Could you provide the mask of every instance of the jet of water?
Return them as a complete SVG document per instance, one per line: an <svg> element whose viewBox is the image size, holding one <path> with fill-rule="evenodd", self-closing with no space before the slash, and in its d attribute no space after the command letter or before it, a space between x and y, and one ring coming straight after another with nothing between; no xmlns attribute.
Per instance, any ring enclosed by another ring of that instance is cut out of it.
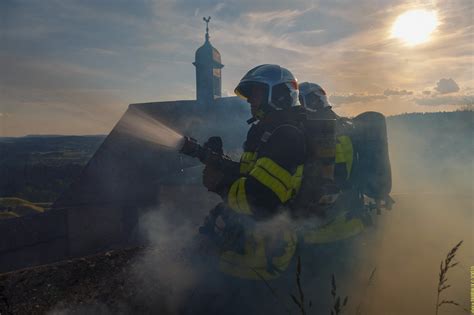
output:
<svg viewBox="0 0 474 315"><path fill-rule="evenodd" d="M181 134L167 126L163 123L155 119L149 115L139 110L135 110L126 114L122 120L120 121L119 130L133 137L145 140L164 147L168 149L178 149L182 141L183 137Z"/></svg>

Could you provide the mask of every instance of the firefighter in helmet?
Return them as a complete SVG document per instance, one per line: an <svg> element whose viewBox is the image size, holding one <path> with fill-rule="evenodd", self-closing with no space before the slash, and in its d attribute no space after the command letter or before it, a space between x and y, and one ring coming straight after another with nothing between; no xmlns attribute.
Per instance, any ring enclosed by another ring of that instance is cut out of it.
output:
<svg viewBox="0 0 474 315"><path fill-rule="evenodd" d="M304 82L299 85L299 100L302 106L311 111L316 111L320 114L322 118L330 119L334 119L338 118L337 114L332 110L332 107L329 102L325 91L320 85L313 83L308 82Z"/></svg>
<svg viewBox="0 0 474 315"><path fill-rule="evenodd" d="M338 116L332 109L327 97L327 94L321 86L315 83L304 82L299 85L299 98L301 105L310 111L314 112L319 119L332 119L336 120L336 140L333 178L337 188L340 192L331 209L335 213L340 213L328 225L306 231L303 236L304 242L308 244L324 244L349 238L358 234L364 230L364 225L359 218L352 215L347 215L347 211L358 206L350 192L358 192L352 188L353 184L351 176L353 172L354 156L353 138L354 130L353 125L350 119Z"/></svg>
<svg viewBox="0 0 474 315"><path fill-rule="evenodd" d="M252 115L251 124L243 149L243 153L235 171L224 172L207 165L203 173L203 182L206 187L222 196L227 213L224 217L233 219L227 220L222 230L240 230L238 237L233 236L234 246L229 246L220 251L219 267L222 272L235 277L249 279L275 279L288 267L296 248L296 236L287 225L272 226L271 220L285 210L285 205L293 199L301 186L305 155L305 140L303 132L293 114L298 111L298 87L297 80L289 70L274 64L265 64L256 67L247 72L235 89L235 93L246 100L250 105ZM232 229L232 222L237 222L245 228L241 229Z"/></svg>
<svg viewBox="0 0 474 315"><path fill-rule="evenodd" d="M332 109L332 107L329 102L325 90L319 85L315 83L304 82L299 85L299 98L301 105L310 111L314 111L319 119L336 119L336 129L337 139L335 161L335 180L341 188L346 188L350 183L351 171L352 173L353 157L354 153L352 141L350 137L353 133L353 126L349 119L338 116Z"/></svg>

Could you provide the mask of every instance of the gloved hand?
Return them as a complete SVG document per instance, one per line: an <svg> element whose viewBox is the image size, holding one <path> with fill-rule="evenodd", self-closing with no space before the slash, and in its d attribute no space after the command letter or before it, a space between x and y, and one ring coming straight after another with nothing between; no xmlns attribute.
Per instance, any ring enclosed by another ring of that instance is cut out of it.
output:
<svg viewBox="0 0 474 315"><path fill-rule="evenodd" d="M203 171L203 184L208 190L213 192L217 192L219 185L222 181L224 177L224 175L221 171L214 167L210 165L206 165Z"/></svg>
<svg viewBox="0 0 474 315"><path fill-rule="evenodd" d="M209 138L203 145L204 148L208 148L212 150L214 152L222 155L223 153L223 143L221 137L217 136L213 136Z"/></svg>

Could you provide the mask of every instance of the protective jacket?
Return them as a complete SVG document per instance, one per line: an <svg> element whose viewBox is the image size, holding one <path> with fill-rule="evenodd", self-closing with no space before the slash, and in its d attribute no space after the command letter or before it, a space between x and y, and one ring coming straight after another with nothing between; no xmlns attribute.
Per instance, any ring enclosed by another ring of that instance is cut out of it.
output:
<svg viewBox="0 0 474 315"><path fill-rule="evenodd" d="M249 131L243 147L244 151L238 164L239 176L232 175L228 176L219 192L231 211L255 221L255 228L245 229L245 237L242 250L229 250L222 253L220 261L220 268L223 272L237 277L255 279L270 279L275 278L288 267L296 247L296 234L289 228L284 227L265 229L259 228L259 223L267 220L271 221L283 206L289 202L296 194L300 188L305 158L305 137L300 125L293 117L294 108L271 112L260 121L252 126Z"/></svg>

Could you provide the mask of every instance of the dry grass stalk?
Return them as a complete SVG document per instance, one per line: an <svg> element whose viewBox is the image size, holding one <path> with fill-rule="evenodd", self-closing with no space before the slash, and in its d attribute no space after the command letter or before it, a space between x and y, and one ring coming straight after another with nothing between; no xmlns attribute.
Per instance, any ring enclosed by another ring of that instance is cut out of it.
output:
<svg viewBox="0 0 474 315"><path fill-rule="evenodd" d="M305 302L305 298L304 293L301 286L301 258L302 257L298 256L297 264L296 277L296 281L299 295L298 299L295 295L291 294L290 295L293 301L298 307L299 308L302 315L306 315ZM311 300L310 302L309 300L309 308L311 308L312 304Z"/></svg>
<svg viewBox="0 0 474 315"><path fill-rule="evenodd" d="M452 286L447 283L448 279L447 276L447 272L452 268L459 264L457 262L453 262L457 252L463 241L461 240L458 244L453 247L448 253L445 259L441 261L440 266L439 278L437 291L436 310L436 315L437 315L441 306L449 304L459 306L459 303L452 300L448 300L444 299L440 302L440 296L442 292Z"/></svg>
<svg viewBox="0 0 474 315"><path fill-rule="evenodd" d="M369 277L367 284L365 288L364 293L358 306L357 305L356 315L361 315L362 313L361 308L362 310L362 306L365 301L368 289L372 283L373 280L375 276L376 268L375 266Z"/></svg>
<svg viewBox="0 0 474 315"><path fill-rule="evenodd" d="M346 296L341 305L341 297L337 295L337 289L335 276L336 275L332 274L332 285L331 294L333 298L333 307L331 310L331 315L336 315L341 314L348 301L348 296Z"/></svg>

